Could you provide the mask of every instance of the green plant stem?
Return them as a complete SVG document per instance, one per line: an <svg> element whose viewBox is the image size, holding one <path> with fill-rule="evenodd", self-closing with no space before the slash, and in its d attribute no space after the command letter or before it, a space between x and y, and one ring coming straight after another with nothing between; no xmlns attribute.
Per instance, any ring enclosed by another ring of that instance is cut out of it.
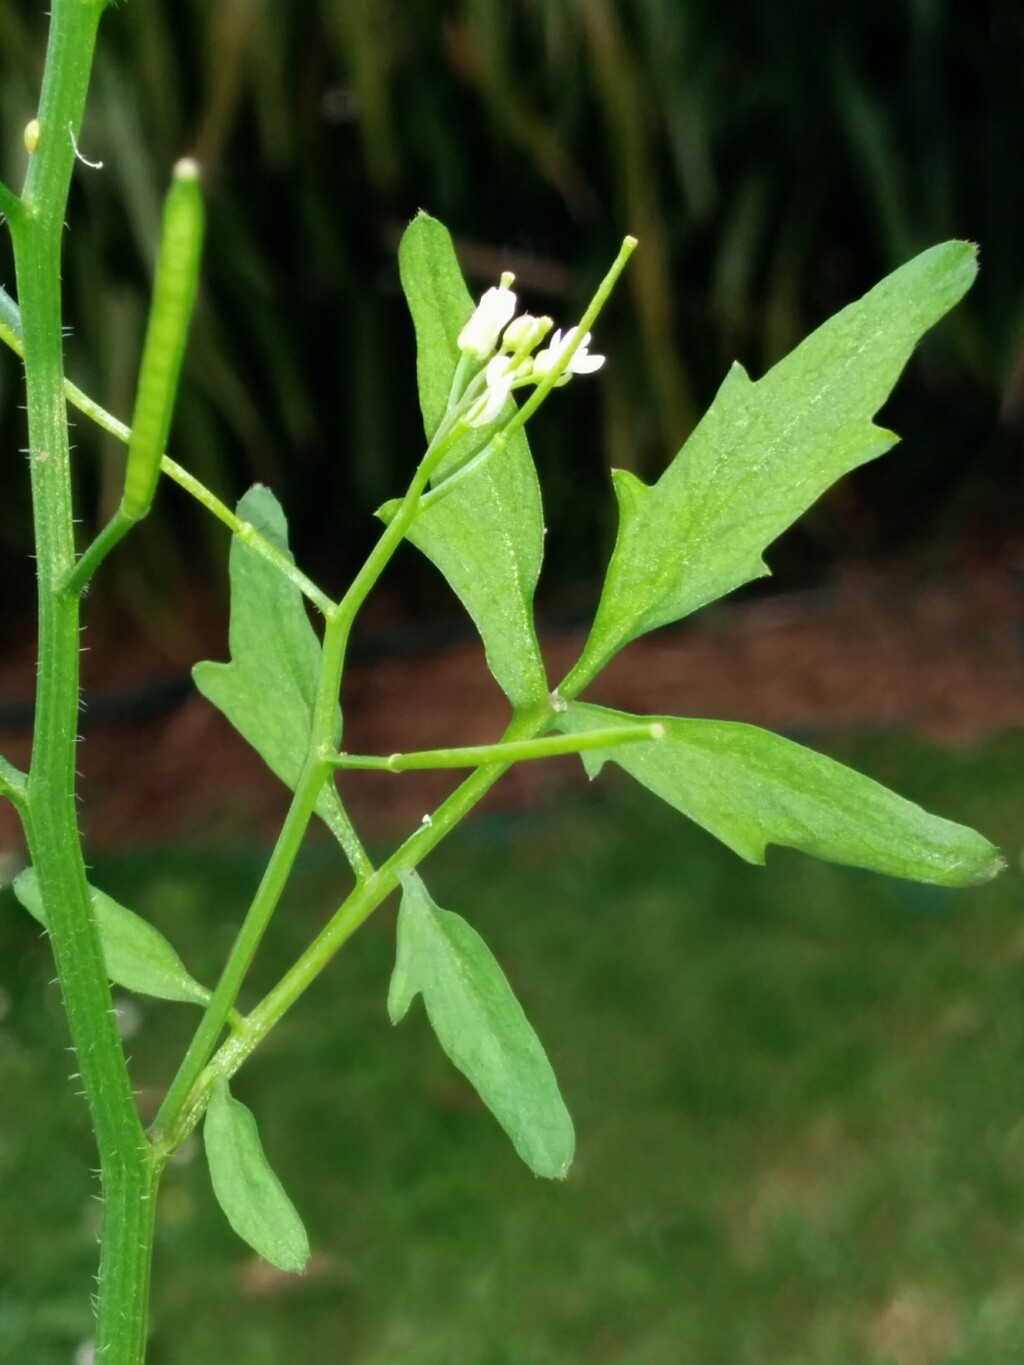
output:
<svg viewBox="0 0 1024 1365"><path fill-rule="evenodd" d="M83 592L104 560L136 523L134 519L129 517L119 508L111 519L76 562L61 587L65 594L79 596Z"/></svg>
<svg viewBox="0 0 1024 1365"><path fill-rule="evenodd" d="M64 388L61 301L61 242L74 155L72 134L81 124L101 4L77 0L54 0L39 115L42 132L38 150L31 158L20 211L11 223L22 320L39 598L39 662L35 728L25 816L26 835L48 918L52 944L79 1072L91 1114L99 1154L103 1207L95 1350L104 1365L139 1365L143 1358L147 1291L152 1241L152 1207L158 1172L138 1117L88 893L75 804L75 754L78 716L79 600L60 589L75 560L69 450Z"/></svg>
<svg viewBox="0 0 1024 1365"><path fill-rule="evenodd" d="M337 605L284 554L255 527L241 519L196 478L165 453L160 462L161 471L198 501L218 520L283 574L327 617ZM68 401L103 430L125 444L130 442L131 429L115 417L70 381L64 381L64 392ZM0 287L0 340L19 356L25 355L21 332L21 316L17 303Z"/></svg>
<svg viewBox="0 0 1024 1365"><path fill-rule="evenodd" d="M388 771L395 773L413 770L458 769L536 760L644 741L658 740L664 737L664 726L655 723L613 727L572 735L563 735L493 744L391 754L387 756L370 756L343 754L330 757L331 766L344 769Z"/></svg>
<svg viewBox="0 0 1024 1365"><path fill-rule="evenodd" d="M168 1154L186 1138L201 1118L216 1078L230 1078L358 928L399 884L401 874L416 867L485 795L511 765L508 761L478 767L366 881L356 886L319 935L274 988L247 1017L234 1036L226 1041L199 1077L171 1127L165 1128L159 1152ZM501 742L510 745L535 738L549 727L558 713L556 701L547 701L514 717Z"/></svg>
<svg viewBox="0 0 1024 1365"><path fill-rule="evenodd" d="M161 471L188 492L235 535L290 580L325 617L331 617L336 607L335 602L294 565L291 559L250 523L240 518L188 471L165 454L161 461Z"/></svg>
<svg viewBox="0 0 1024 1365"><path fill-rule="evenodd" d="M9 188L4 182L0 181L0 214L9 221L15 221L19 217L21 209L21 200Z"/></svg>
<svg viewBox="0 0 1024 1365"><path fill-rule="evenodd" d="M335 609L328 627L336 623L342 642L341 662L343 667L345 649L356 615L387 566L420 510L422 496L434 471L449 448L463 431L458 422L444 422L435 434L404 496L373 549Z"/></svg>
<svg viewBox="0 0 1024 1365"><path fill-rule="evenodd" d="M164 1129L158 1151L163 1156L174 1150L196 1126L205 1110L214 1082L220 1077L229 1079L329 963L336 953L399 884L402 873L413 870L478 803L513 764L508 760L477 767L395 852L367 879L356 886L321 932L278 983L248 1015L231 1038L227 1039L197 1079L182 1107ZM499 745L514 753L519 746L534 741L551 727L568 702L575 699L581 687L569 677L543 702L514 716ZM660 738L657 725L645 728L647 740Z"/></svg>
<svg viewBox="0 0 1024 1365"><path fill-rule="evenodd" d="M10 800L20 813L24 813L27 807L28 792L27 781L27 776L5 759L0 756L0 794Z"/></svg>
<svg viewBox="0 0 1024 1365"><path fill-rule="evenodd" d="M324 768L314 772L307 767L294 794L288 813L256 893L246 914L223 971L177 1073L168 1089L151 1129L152 1142L159 1146L171 1118L178 1112L214 1049L230 1017L246 974L279 901L303 841L325 774Z"/></svg>
<svg viewBox="0 0 1024 1365"><path fill-rule="evenodd" d="M325 755L331 750L347 634L346 624L336 611L328 621L324 638L307 756L285 821L259 887L247 913L219 981L186 1054L166 1094L150 1132L155 1145L160 1149L219 1040L259 945L278 904L299 851L320 793L332 771Z"/></svg>
<svg viewBox="0 0 1024 1365"><path fill-rule="evenodd" d="M417 511L420 496L433 469L457 434L456 428L439 431L420 464L399 509L340 603L332 606L328 614L321 655L318 689L311 729L310 746L286 822L218 984L185 1057L167 1093L151 1130L155 1146L162 1151L174 1146L178 1118L215 1047L256 950L277 905L302 842L318 796L331 770L334 721L348 641L356 614L404 536ZM373 880L374 874L359 881L359 863L354 861L359 886ZM364 866L370 862L358 844Z"/></svg>

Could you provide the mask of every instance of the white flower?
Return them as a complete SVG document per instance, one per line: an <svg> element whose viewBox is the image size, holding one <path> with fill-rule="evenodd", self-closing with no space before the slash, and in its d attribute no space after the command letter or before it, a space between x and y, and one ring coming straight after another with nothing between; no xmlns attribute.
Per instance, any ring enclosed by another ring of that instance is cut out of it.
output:
<svg viewBox="0 0 1024 1365"><path fill-rule="evenodd" d="M557 365L574 342L579 327L572 327L563 335L560 329L553 334L550 345L538 354L534 360L534 377L539 381ZM588 349L591 339L591 333L587 332L573 355L568 365L557 381L558 386L567 383L571 375L592 373L601 368L605 360L603 355L590 355Z"/></svg>
<svg viewBox="0 0 1024 1365"><path fill-rule="evenodd" d="M518 297L510 288L515 276L510 272L504 272L499 287L492 287L485 292L473 313L461 330L458 339L458 349L480 362L492 357L502 331L514 316Z"/></svg>
<svg viewBox="0 0 1024 1365"><path fill-rule="evenodd" d="M494 357L486 366L485 375L486 389L471 405L465 415L465 421L472 427L483 427L494 421L500 414L510 395L517 374L506 355Z"/></svg>
<svg viewBox="0 0 1024 1365"><path fill-rule="evenodd" d="M537 346L553 325L552 320L547 317L536 317L525 313L515 318L506 328L502 341L502 348L505 352L528 354Z"/></svg>

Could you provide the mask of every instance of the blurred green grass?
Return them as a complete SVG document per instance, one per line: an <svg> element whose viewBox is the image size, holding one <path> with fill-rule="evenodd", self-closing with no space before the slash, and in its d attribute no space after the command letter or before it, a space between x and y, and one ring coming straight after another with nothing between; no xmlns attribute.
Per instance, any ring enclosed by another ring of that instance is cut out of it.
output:
<svg viewBox="0 0 1024 1365"><path fill-rule="evenodd" d="M315 1261L303 1280L261 1274L215 1209L200 1155L167 1171L158 1237L150 1365L452 1365L669 1365L997 1365L1018 1358L1024 1319L1024 937L1018 857L1024 735L972 752L945 752L884 735L830 749L941 812L975 823L1004 846L1012 868L998 883L962 894L917 887L773 852L767 870L748 867L640 791L612 780L558 807L472 823L428 865L427 880L438 901L471 917L499 957L550 1051L578 1127L578 1160L563 1186L533 1179L434 1043L419 1008L395 1031L383 1007L393 950L393 911L372 920L239 1077L236 1091L257 1113L267 1151L310 1227ZM0 1359L21 1365L67 1365L88 1330L87 1290L97 1248L89 1134L67 1073L63 1020L45 944L6 892L0 905L0 1091ZM98 859L92 878L161 925L197 973L213 976L260 870L259 849L173 849ZM256 990L298 951L335 902L340 870L326 848L305 857L257 967ZM167 1079L188 1022L187 1010L141 1002L142 1027L130 1046L143 1105Z"/></svg>

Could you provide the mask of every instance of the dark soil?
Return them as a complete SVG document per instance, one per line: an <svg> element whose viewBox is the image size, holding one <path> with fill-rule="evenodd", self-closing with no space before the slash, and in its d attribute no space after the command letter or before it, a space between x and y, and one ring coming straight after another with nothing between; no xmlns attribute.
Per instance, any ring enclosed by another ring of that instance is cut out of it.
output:
<svg viewBox="0 0 1024 1365"><path fill-rule="evenodd" d="M632 711L740 719L812 738L816 733L900 727L946 744L963 745L1024 723L1024 582L1007 568L988 565L921 580L870 573L852 574L828 590L722 606L679 628L667 629L634 643L614 661L587 698ZM91 627L83 663L84 714L80 764L83 830L89 847L273 836L288 794L217 712L188 688L179 639L173 651L130 628ZM351 752L387 753L444 744L479 743L498 738L508 718L507 706L486 671L480 647L468 644L360 663L349 670L345 696L346 746ZM443 774L351 774L343 787L356 821L371 833L393 834L422 817L459 779ZM491 808L518 808L541 800L556 785L580 780L578 762L518 765L489 798ZM0 703L30 700L36 664L30 628L11 628L0 674ZM190 629L199 657L226 657L226 632L216 610L198 611ZM581 634L562 633L543 639L551 678L563 676L581 648ZM0 752L21 767L28 763L29 737L24 725L0 730ZM0 802L0 850L16 851L21 837L11 810ZM153 684L170 684L152 695L154 714L144 714Z"/></svg>

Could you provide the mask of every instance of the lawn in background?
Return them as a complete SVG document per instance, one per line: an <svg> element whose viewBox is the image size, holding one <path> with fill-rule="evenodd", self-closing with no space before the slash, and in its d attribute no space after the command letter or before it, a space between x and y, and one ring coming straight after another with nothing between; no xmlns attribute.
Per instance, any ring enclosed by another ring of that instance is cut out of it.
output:
<svg viewBox="0 0 1024 1365"><path fill-rule="evenodd" d="M772 850L767 869L750 868L641 790L606 779L557 808L479 820L454 837L424 870L435 899L471 918L498 956L549 1050L578 1129L578 1159L563 1185L534 1179L432 1039L419 1004L397 1030L388 1025L384 1003L393 955L394 907L380 911L238 1077L234 1090L258 1115L265 1148L308 1225L315 1254L305 1278L281 1277L252 1258L223 1223L194 1143L168 1171L161 1196L150 1365L863 1365L997 1365L1019 1359L1024 1332L1024 927L1019 866L1024 736L974 754L946 753L887 737L831 750L940 812L975 823L1004 847L1012 867L998 883L962 894L922 888ZM5 891L0 905L0 1359L13 1365L69 1365L88 1330L87 1290L96 1250L90 1138L74 1088L46 943ZM197 974L212 979L262 867L259 851L188 849L98 859L92 880L157 922ZM257 989L292 959L333 907L341 870L329 849L309 850L257 965ZM143 1106L151 1109L187 1036L188 1008L139 1001L131 1050Z"/></svg>

